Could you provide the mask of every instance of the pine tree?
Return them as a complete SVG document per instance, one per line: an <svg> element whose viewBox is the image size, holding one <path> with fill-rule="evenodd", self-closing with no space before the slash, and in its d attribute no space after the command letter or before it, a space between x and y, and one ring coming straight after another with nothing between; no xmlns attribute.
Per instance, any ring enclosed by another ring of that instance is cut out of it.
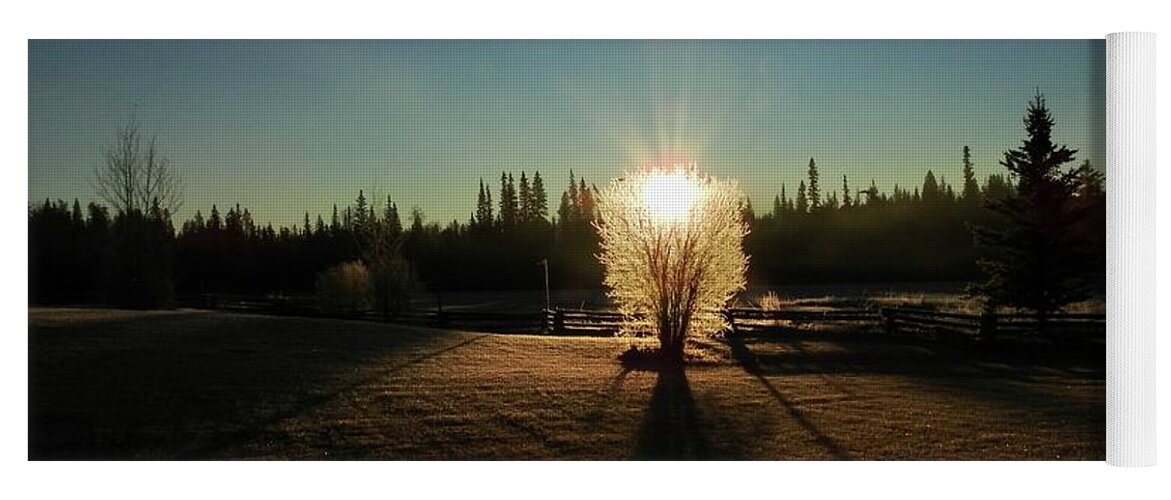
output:
<svg viewBox="0 0 1171 500"><path fill-rule="evenodd" d="M588 223L594 220L595 216L595 206L593 194L587 186L584 178L579 180L578 197L579 199L578 214L579 219Z"/></svg>
<svg viewBox="0 0 1171 500"><path fill-rule="evenodd" d="M214 203L210 213L208 224L208 229L212 231L217 231L221 230L222 226L222 222L221 217L215 204Z"/></svg>
<svg viewBox="0 0 1171 500"><path fill-rule="evenodd" d="M393 238L395 238L402 233L402 226L400 217L397 209L397 205L392 201L389 195L388 195L385 208L384 219L384 224L389 235Z"/></svg>
<svg viewBox="0 0 1171 500"><path fill-rule="evenodd" d="M494 223L493 209L490 189L486 187L481 178L479 192L477 200L477 205L475 217L479 227L484 228L490 228Z"/></svg>
<svg viewBox="0 0 1171 500"><path fill-rule="evenodd" d="M821 202L819 184L819 173L814 159L810 158L808 169L809 184L807 190L807 195L810 211L816 211L821 208Z"/></svg>
<svg viewBox="0 0 1171 500"><path fill-rule="evenodd" d="M303 226L303 231L302 236L308 237L312 232L311 221L309 213L307 211L304 213Z"/></svg>
<svg viewBox="0 0 1171 500"><path fill-rule="evenodd" d="M579 194L573 170L571 168L570 173L569 188L568 192L569 196L570 214L575 214L580 211Z"/></svg>
<svg viewBox="0 0 1171 500"><path fill-rule="evenodd" d="M806 193L806 186L803 180L799 183L796 201L796 209L798 214L806 214L809 210L809 205Z"/></svg>
<svg viewBox="0 0 1171 500"><path fill-rule="evenodd" d="M1054 143L1051 136L1054 123L1043 97L1039 94L1029 103L1024 122L1027 136L1019 148L1005 152L1001 164L1019 179L1015 192L999 200L990 199L987 206L1004 217L1004 228L977 227L973 232L980 257L977 263L988 279L973 288L984 295L992 306L1008 306L1035 311L1042 319L1068 304L1088 297L1092 272L1089 253L1074 236L1076 227L1086 214L1075 209L1073 202L1082 183L1082 174L1079 169L1065 170L1064 165L1074 161L1076 151Z"/></svg>
<svg viewBox="0 0 1171 500"><path fill-rule="evenodd" d="M531 188L532 207L534 220L544 220L548 217L547 194L541 177L539 171L535 171L532 181Z"/></svg>
<svg viewBox="0 0 1171 500"><path fill-rule="evenodd" d="M72 208L71 215L71 221L75 228L82 228L84 225L84 219L78 199L75 198Z"/></svg>
<svg viewBox="0 0 1171 500"><path fill-rule="evenodd" d="M929 204L936 204L942 197L942 192L940 186L931 170L928 170L925 176L921 194L923 202Z"/></svg>
<svg viewBox="0 0 1171 500"><path fill-rule="evenodd" d="M511 174L501 173L501 191L499 204L500 206L500 221L503 227L513 227L517 222L518 202L515 189L515 185Z"/></svg>
<svg viewBox="0 0 1171 500"><path fill-rule="evenodd" d="M532 196L528 180L523 170L520 178L519 195L519 211L518 218L520 223L527 224L534 220Z"/></svg>
<svg viewBox="0 0 1171 500"><path fill-rule="evenodd" d="M225 228L226 232L237 237L243 235L243 228L241 220L241 215L239 211L239 206L237 203L235 207L230 209L224 220Z"/></svg>
<svg viewBox="0 0 1171 500"><path fill-rule="evenodd" d="M963 185L962 198L963 202L970 207L975 207L981 204L980 188L974 172L974 165L971 159L969 146L963 146L963 175L964 181Z"/></svg>
<svg viewBox="0 0 1171 500"><path fill-rule="evenodd" d="M190 229L191 232L199 232L205 230L205 222L200 210L197 210L191 222ZM91 203L90 205L91 209L90 213L91 225L94 218L93 213L94 215L93 209L97 206ZM184 233L188 232L185 227Z"/></svg>
<svg viewBox="0 0 1171 500"><path fill-rule="evenodd" d="M874 179L872 179L870 186L867 190L860 192L859 195L863 194L863 193L867 195L867 204L871 203L877 199L880 199L880 194L876 185Z"/></svg>
<svg viewBox="0 0 1171 500"><path fill-rule="evenodd" d="M367 201L364 195L363 190L359 190L359 193L354 211L353 222L355 233L359 235L365 235L369 228L370 222Z"/></svg>
<svg viewBox="0 0 1171 500"><path fill-rule="evenodd" d="M558 224L563 227L572 219L572 211L573 210L569 193L567 191L562 193L558 210Z"/></svg>
<svg viewBox="0 0 1171 500"><path fill-rule="evenodd" d="M775 196L773 202L772 217L775 219L779 219L783 211L783 205L780 196Z"/></svg>

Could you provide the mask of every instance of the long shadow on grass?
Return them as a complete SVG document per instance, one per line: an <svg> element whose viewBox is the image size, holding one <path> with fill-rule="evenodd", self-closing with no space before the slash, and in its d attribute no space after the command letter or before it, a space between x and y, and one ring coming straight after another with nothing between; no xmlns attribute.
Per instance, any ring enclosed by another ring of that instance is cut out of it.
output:
<svg viewBox="0 0 1171 500"><path fill-rule="evenodd" d="M215 458L242 445L263 440L277 457L294 437L269 432L275 423L325 405L375 379L467 345L479 339L442 331L344 321L296 319L223 314L203 314L197 317L185 315L146 316L124 321L96 321L49 327L29 326L29 455L30 459ZM376 365L389 359L394 364Z"/></svg>
<svg viewBox="0 0 1171 500"><path fill-rule="evenodd" d="M1056 422L1087 435L1095 428L1100 429L1104 421L1104 401L1087 400L1084 395L1072 394L1070 387L1085 387L1088 392L1103 382L1104 374L1080 357L1058 352L1013 351L1010 346L959 346L940 343L928 344L892 339L881 340L800 336L751 338L752 346L746 346L744 337L729 337L728 342L732 354L748 372L756 377L794 418L833 453L834 444L779 391L767 379L771 376L802 375L822 377L828 386L846 394L850 394L850 384L841 384L834 380L844 376L880 375L907 381L921 393L932 393L956 404L972 404L1031 414L1034 420Z"/></svg>
<svg viewBox="0 0 1171 500"><path fill-rule="evenodd" d="M674 365L657 368L658 374L649 407L640 429L634 458L644 460L702 460L711 458L710 448L705 437L701 431L695 404L687 378L682 365Z"/></svg>
<svg viewBox="0 0 1171 500"><path fill-rule="evenodd" d="M799 408L764 376L765 372L757 358L738 336L730 336L728 341L733 357L739 362L746 372L752 375L769 391L772 396L797 423L821 446L836 460L850 460L849 454L839 444L826 434Z"/></svg>
<svg viewBox="0 0 1171 500"><path fill-rule="evenodd" d="M489 336L488 333L477 336L440 349L422 354L404 362L392 365L367 377L355 380L345 385L334 388L331 392L303 398L282 410L269 415L265 418L233 433L224 434L196 449L184 453L184 458L208 458L216 456L219 452L239 444L251 442L260 438L270 431L271 426L282 421L311 411L338 399L345 394L358 388L376 381L411 366L419 364L449 352L462 348Z"/></svg>

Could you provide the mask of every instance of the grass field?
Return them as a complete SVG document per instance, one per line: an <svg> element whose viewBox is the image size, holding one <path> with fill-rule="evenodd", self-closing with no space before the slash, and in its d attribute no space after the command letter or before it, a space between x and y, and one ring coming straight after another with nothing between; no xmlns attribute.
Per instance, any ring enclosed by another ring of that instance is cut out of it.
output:
<svg viewBox="0 0 1171 500"><path fill-rule="evenodd" d="M818 334L715 341L703 348L703 361L679 371L626 369L616 358L635 340L485 334L334 320L268 317L192 311L146 312L34 308L29 311L29 458L34 459L628 459L651 458L766 459L1105 459L1105 400L1104 359L974 355L956 348Z"/></svg>

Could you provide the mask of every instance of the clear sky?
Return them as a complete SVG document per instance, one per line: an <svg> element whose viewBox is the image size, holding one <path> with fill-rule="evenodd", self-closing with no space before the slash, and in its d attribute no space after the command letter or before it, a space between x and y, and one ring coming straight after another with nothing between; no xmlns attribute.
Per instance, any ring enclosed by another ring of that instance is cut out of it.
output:
<svg viewBox="0 0 1171 500"><path fill-rule="evenodd" d="M857 41L31 41L29 45L29 202L51 198L94 200L93 173L120 122L135 112L146 130L152 131L185 180L185 203L179 217L239 202L261 223L299 224L305 210L328 217L331 206L352 203L359 188L384 200L388 194L403 211L419 205L431 221L468 220L481 176L497 194L500 171L541 171L553 212L571 170L600 186L625 169L658 162L695 162L714 175L737 178L760 212L766 212L783 182L792 196L810 157L817 158L825 194L839 189L844 173L855 190L874 179L880 188L920 185L927 169L959 185L962 146L970 145L980 178L1003 169L996 163L1004 151L1020 143L1025 105L1040 87L1056 119L1055 137L1101 168L1105 159L1105 45L1103 40L1006 41Z"/></svg>

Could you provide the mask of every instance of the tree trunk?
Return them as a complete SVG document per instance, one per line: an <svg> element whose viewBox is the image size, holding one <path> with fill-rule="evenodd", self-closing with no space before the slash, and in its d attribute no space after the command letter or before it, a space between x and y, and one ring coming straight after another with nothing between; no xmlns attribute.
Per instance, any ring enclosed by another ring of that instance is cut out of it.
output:
<svg viewBox="0 0 1171 500"><path fill-rule="evenodd" d="M684 357L685 336L679 334L668 327L660 327L659 337L660 343L660 355L663 360L672 364L681 363Z"/></svg>

